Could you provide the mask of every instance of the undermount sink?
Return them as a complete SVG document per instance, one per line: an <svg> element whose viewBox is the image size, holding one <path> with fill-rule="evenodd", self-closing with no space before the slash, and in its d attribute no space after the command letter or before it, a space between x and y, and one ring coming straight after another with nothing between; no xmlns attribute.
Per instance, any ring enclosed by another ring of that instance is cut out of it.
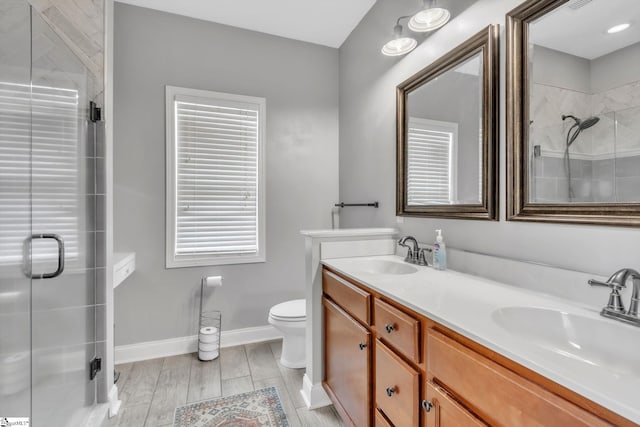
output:
<svg viewBox="0 0 640 427"><path fill-rule="evenodd" d="M507 331L533 344L538 345L570 359L606 369L617 375L629 375L640 377L640 331L625 325L551 309L532 307L505 307L494 311L491 316L495 322Z"/></svg>
<svg viewBox="0 0 640 427"><path fill-rule="evenodd" d="M387 275L401 275L414 273L418 271L417 268L406 263L392 261L388 260L370 259L364 259L360 260L356 260L352 261L354 267L364 273Z"/></svg>

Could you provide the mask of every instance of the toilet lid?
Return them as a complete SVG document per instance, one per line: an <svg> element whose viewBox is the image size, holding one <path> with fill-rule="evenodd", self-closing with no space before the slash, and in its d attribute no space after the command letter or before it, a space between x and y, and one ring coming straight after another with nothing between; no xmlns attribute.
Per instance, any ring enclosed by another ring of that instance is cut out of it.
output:
<svg viewBox="0 0 640 427"><path fill-rule="evenodd" d="M285 319L289 320L296 319L302 319L306 317L306 306L305 299L299 299L284 302L276 305L272 307L270 311L270 315L274 318Z"/></svg>

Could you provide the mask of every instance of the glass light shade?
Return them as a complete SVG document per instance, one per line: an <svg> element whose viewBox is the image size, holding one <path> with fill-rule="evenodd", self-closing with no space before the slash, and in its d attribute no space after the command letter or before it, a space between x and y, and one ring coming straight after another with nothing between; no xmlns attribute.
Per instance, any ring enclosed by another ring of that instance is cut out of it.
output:
<svg viewBox="0 0 640 427"><path fill-rule="evenodd" d="M446 24L450 18L450 13L447 9L436 7L428 7L412 16L408 24L409 29L415 32L427 32L435 30Z"/></svg>
<svg viewBox="0 0 640 427"><path fill-rule="evenodd" d="M384 55L391 56L398 56L406 54L413 50L417 46L417 42L415 39L408 37L397 37L384 45L381 50Z"/></svg>

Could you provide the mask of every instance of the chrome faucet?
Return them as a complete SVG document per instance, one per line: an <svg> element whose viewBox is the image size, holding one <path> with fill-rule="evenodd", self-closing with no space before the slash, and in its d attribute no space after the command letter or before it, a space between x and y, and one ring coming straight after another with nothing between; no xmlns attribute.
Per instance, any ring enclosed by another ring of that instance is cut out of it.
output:
<svg viewBox="0 0 640 427"><path fill-rule="evenodd" d="M588 281L589 285L594 286L602 286L611 288L611 292L607 306L602 309L601 314L602 316L611 318L635 325L640 327L639 305L640 301L640 273L634 269L626 268L617 271L605 282L592 279ZM624 305L621 298L620 290L626 287L626 282L631 277L633 281L633 288L629 310L625 311Z"/></svg>
<svg viewBox="0 0 640 427"><path fill-rule="evenodd" d="M398 245L407 248L407 253L404 261L412 264L428 266L426 258L426 252L431 252L431 249L425 248L420 248L418 242L414 237L410 236L405 236L398 241ZM413 243L411 245L407 244L407 242Z"/></svg>

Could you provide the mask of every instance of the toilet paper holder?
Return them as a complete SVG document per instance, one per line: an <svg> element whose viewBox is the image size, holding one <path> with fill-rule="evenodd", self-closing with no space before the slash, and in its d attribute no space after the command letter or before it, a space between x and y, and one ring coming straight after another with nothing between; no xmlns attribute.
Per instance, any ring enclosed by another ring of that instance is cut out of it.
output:
<svg viewBox="0 0 640 427"><path fill-rule="evenodd" d="M212 287L220 287L222 284L222 276L204 276L201 280L200 304L198 337L198 358L202 361L209 361L217 359L220 353L221 319L221 311L217 310L208 310L206 307L206 289Z"/></svg>

